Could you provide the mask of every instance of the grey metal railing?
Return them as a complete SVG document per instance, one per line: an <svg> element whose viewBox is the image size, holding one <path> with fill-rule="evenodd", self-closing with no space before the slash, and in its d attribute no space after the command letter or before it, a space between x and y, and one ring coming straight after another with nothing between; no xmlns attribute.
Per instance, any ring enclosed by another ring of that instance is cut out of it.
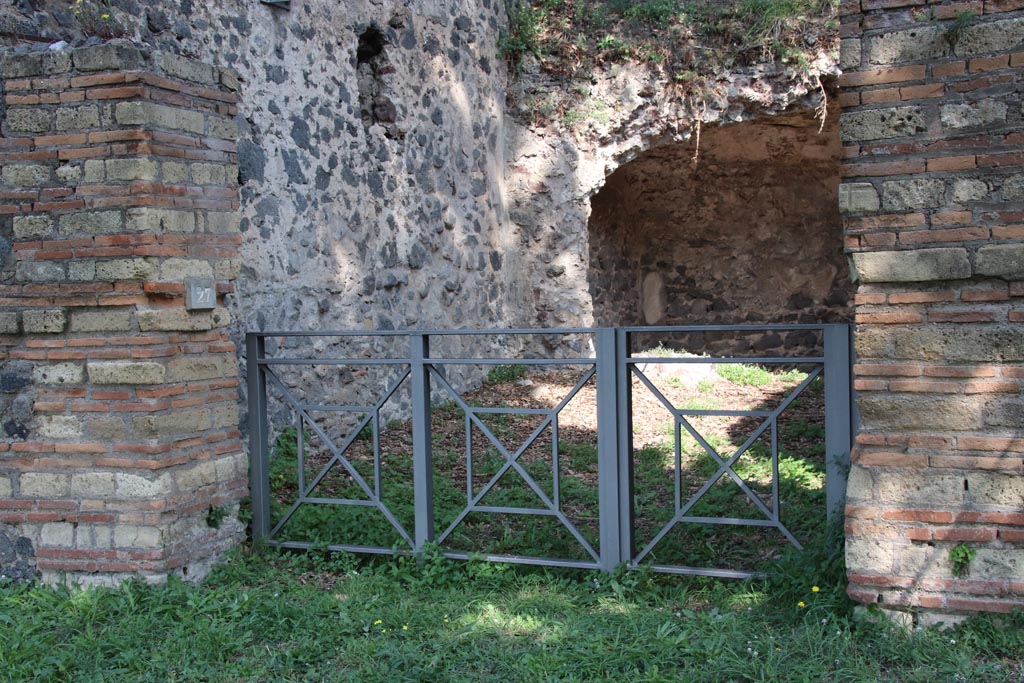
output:
<svg viewBox="0 0 1024 683"><path fill-rule="evenodd" d="M503 553L484 556L490 560L613 571L618 566L649 566L655 571L728 577L750 576L750 571L651 562L654 549L681 523L757 526L775 530L798 548L801 544L780 517L778 423L783 412L820 376L824 379L826 513L830 516L841 514L852 438L849 325L817 325L708 326L426 331L261 332L246 335L252 496L254 538L279 547L309 548L319 544L309 540L289 540L281 532L302 506L333 505L375 508L393 529L400 543L390 546L332 542L322 543L327 549L366 553L415 553L434 543L447 557L467 559L473 552L445 547L453 532L473 513L554 518L582 549L584 559ZM641 365L679 363L752 363L760 365L800 365L810 371L772 410L682 409L674 405L645 373ZM635 545L632 394L635 380L671 413L674 425L674 483L672 516L642 548ZM559 415L588 382L596 386L597 538L588 540L562 507L559 475ZM572 366L581 373L570 391L553 408L514 408L470 405L447 375L446 366L493 366L510 364L529 366ZM756 357L638 357L630 350L634 335L721 332L747 334L779 331L812 331L821 333L821 355ZM432 399L440 396L455 405L465 418L465 506L441 529L434 510ZM413 522L411 530L395 514L382 496L381 412L400 390L408 392L408 422L411 426ZM278 375L288 367L332 366L389 368L392 374L374 400L365 405L322 404L303 399ZM510 339L529 335L549 335L592 338L594 356L570 358L449 355L432 349L432 342L461 337ZM297 420L296 496L274 522L270 516L270 422L268 388ZM268 353L267 340L303 342L313 338L343 341L363 339L383 340L403 350L380 358L360 354L294 357ZM691 511L722 476L732 480L761 514L761 519L695 516ZM733 454L720 453L696 428L694 417L740 417L756 419L757 425ZM772 487L768 504L732 468L754 442L767 435L771 442ZM688 433L713 460L717 471L694 492L684 492L680 477L682 433ZM509 473L514 471L537 499L533 507L485 504L484 497ZM510 448L488 427L488 417L526 414L541 420L517 448ZM543 489L520 460L546 430L551 434L552 482L550 492ZM501 466L481 484L474 484L474 429L484 436L489 449L500 456ZM317 486L335 466L341 468L363 497L315 496ZM364 430L371 429L372 476L362 474L346 454ZM313 413L344 413L360 416L340 440L312 417ZM329 456L312 478L306 478L305 439L317 439Z"/></svg>

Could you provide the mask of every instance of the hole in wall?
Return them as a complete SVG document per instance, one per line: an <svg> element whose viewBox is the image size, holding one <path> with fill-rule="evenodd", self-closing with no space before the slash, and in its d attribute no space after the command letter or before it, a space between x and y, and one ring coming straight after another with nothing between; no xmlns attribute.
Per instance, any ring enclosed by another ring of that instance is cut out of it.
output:
<svg viewBox="0 0 1024 683"><path fill-rule="evenodd" d="M843 249L842 227L838 207L841 147L836 116L819 132L820 122L810 112L727 125L703 130L698 160L693 162L694 144L656 146L615 171L591 201L589 285L597 326L845 322L852 319L853 290ZM798 332L752 340L691 338L679 345L692 352L730 353L750 350L751 344L760 344L762 350L815 346L813 334Z"/></svg>
<svg viewBox="0 0 1024 683"><path fill-rule="evenodd" d="M969 483L967 479L965 478L963 482L963 490L965 491L969 491Z"/></svg>
<svg viewBox="0 0 1024 683"><path fill-rule="evenodd" d="M386 77L396 71L387 57L387 38L377 27L371 26L359 34L356 55L357 82L361 120L365 129L377 124L381 125L387 137L397 137L399 133L396 124L398 117L397 107L388 93Z"/></svg>

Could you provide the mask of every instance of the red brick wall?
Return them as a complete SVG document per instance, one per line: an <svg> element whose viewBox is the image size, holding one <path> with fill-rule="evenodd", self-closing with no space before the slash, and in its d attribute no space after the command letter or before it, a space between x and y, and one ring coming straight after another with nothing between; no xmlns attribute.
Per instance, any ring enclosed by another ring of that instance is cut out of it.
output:
<svg viewBox="0 0 1024 683"><path fill-rule="evenodd" d="M238 385L235 347L226 334L227 310L187 311L183 302L185 277L211 277L219 298L232 291L239 264L236 135L237 82L229 72L168 55L146 53L129 43L116 42L91 48L0 57L4 104L0 143L0 226L14 249L2 272L0 326L0 406L6 437L0 444L0 522L33 543L37 568L45 578L108 582L137 571L156 580L170 572L201 574L208 561L236 541L242 529L235 517L237 502L246 492L246 464L238 426Z"/></svg>
<svg viewBox="0 0 1024 683"><path fill-rule="evenodd" d="M1024 603L1024 329L1024 129L1024 0L928 2L924 0L844 0L841 5L844 177L840 192L846 241L860 279L856 302L856 376L861 422L848 495L847 547L851 597L899 612L925 611L925 620L949 619L976 611L1004 612ZM955 577L949 551L963 543L977 552L963 576Z"/></svg>

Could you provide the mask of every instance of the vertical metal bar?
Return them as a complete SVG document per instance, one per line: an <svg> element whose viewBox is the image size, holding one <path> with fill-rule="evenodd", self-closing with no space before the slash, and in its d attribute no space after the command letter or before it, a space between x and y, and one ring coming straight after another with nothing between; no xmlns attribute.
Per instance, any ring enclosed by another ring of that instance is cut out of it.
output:
<svg viewBox="0 0 1024 683"><path fill-rule="evenodd" d="M305 420L301 412L296 415L296 462L299 497L305 497L306 493L305 471L304 467L305 453L304 424Z"/></svg>
<svg viewBox="0 0 1024 683"><path fill-rule="evenodd" d="M772 417L770 427L772 470L772 511L774 521L779 522L781 514L780 512L779 471L779 454L778 431L778 424L777 419Z"/></svg>
<svg viewBox="0 0 1024 683"><path fill-rule="evenodd" d="M415 552L421 552L425 544L434 540L431 423L430 387L429 366L424 360L429 357L429 340L427 334L413 333L410 336L410 352L411 390L413 409L412 425L415 529Z"/></svg>
<svg viewBox="0 0 1024 683"><path fill-rule="evenodd" d="M374 467L374 493L379 499L381 495L381 464L380 441L380 410L375 410L373 415L372 422L373 433L372 444Z"/></svg>
<svg viewBox="0 0 1024 683"><path fill-rule="evenodd" d="M602 571L611 572L622 560L620 525L621 505L619 444L620 440L619 431L623 425L618 420L617 402L618 398L617 379L616 330L609 328L600 328L595 331L597 402L597 439L599 514L600 562Z"/></svg>
<svg viewBox="0 0 1024 683"><path fill-rule="evenodd" d="M473 456L472 441L472 428L471 419L469 413L465 413L465 431L466 445L465 456L466 460L467 494L467 504L468 506L474 497L473 480L473 467L472 460Z"/></svg>
<svg viewBox="0 0 1024 683"><path fill-rule="evenodd" d="M266 381L258 361L265 357L265 344L263 338L257 333L246 333L246 353L248 392L249 447L250 459L250 480L253 517L252 522L253 539L267 539L270 530L269 501L269 457L267 415Z"/></svg>
<svg viewBox="0 0 1024 683"><path fill-rule="evenodd" d="M850 464L850 453L852 441L851 423L850 344L848 325L832 324L824 328L825 436L826 478L826 501L828 520L841 519L844 509L847 480Z"/></svg>
<svg viewBox="0 0 1024 683"><path fill-rule="evenodd" d="M674 513L678 514L681 508L681 429L681 425L677 416L674 420Z"/></svg>
<svg viewBox="0 0 1024 683"><path fill-rule="evenodd" d="M557 415L555 415L551 423L552 437L552 487L553 501L556 509L561 509L560 492L559 454L558 449L559 438L558 437L558 424Z"/></svg>
<svg viewBox="0 0 1024 683"><path fill-rule="evenodd" d="M634 492L632 394L632 373L625 360L631 355L631 333L621 329L616 329L615 370L617 398L618 450L617 448L619 483L619 545L621 562L631 562L635 554L634 539Z"/></svg>

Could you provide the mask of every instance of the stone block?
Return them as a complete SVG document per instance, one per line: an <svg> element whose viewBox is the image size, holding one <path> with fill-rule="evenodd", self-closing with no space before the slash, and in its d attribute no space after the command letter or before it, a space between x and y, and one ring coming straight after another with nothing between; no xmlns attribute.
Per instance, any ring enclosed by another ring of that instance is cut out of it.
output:
<svg viewBox="0 0 1024 683"><path fill-rule="evenodd" d="M221 458L215 461L217 481L222 482L227 482L237 478L241 478L245 476L248 470L248 459L244 453L238 453L230 456Z"/></svg>
<svg viewBox="0 0 1024 683"><path fill-rule="evenodd" d="M64 331L67 324L66 312L62 309L43 309L41 310L27 310L22 313L22 323L25 333L60 333Z"/></svg>
<svg viewBox="0 0 1024 683"><path fill-rule="evenodd" d="M952 574L948 559L948 554L936 547L915 544L897 548L896 574L902 576L915 576L921 578L947 578Z"/></svg>
<svg viewBox="0 0 1024 683"><path fill-rule="evenodd" d="M90 419L85 426L86 433L90 439L104 440L109 441L125 439L127 432L127 426L124 420L119 417L110 417L98 416Z"/></svg>
<svg viewBox="0 0 1024 683"><path fill-rule="evenodd" d="M150 361L90 361L87 366L89 381L94 384L139 385L162 384L165 380L166 370L162 364Z"/></svg>
<svg viewBox="0 0 1024 683"><path fill-rule="evenodd" d="M115 259L107 261L102 261L96 264L96 279L104 281L135 280L155 280L159 271L158 262L153 259L136 258L132 259Z"/></svg>
<svg viewBox="0 0 1024 683"><path fill-rule="evenodd" d="M80 233L91 234L111 234L121 232L123 228L123 219L121 213L115 210L107 211L90 211L67 214L60 216L59 221L61 233L67 235Z"/></svg>
<svg viewBox="0 0 1024 683"><path fill-rule="evenodd" d="M844 113L840 115L841 138L844 142L851 142L913 136L926 130L926 123L923 111L920 107L909 106Z"/></svg>
<svg viewBox="0 0 1024 683"><path fill-rule="evenodd" d="M965 475L968 482L968 494L971 501L975 504L981 506L997 506L1014 508L1019 510L1024 502L1024 478L1018 474L1005 474L993 472L971 472Z"/></svg>
<svg viewBox="0 0 1024 683"><path fill-rule="evenodd" d="M51 385L76 384L83 382L85 377L85 371L82 365L75 363L57 363L55 364L36 366L33 371L33 378L36 383Z"/></svg>
<svg viewBox="0 0 1024 683"><path fill-rule="evenodd" d="M176 483L179 491L185 493L194 491L203 486L217 483L216 468L215 462L209 461L202 461L186 469L180 469L175 474Z"/></svg>
<svg viewBox="0 0 1024 683"><path fill-rule="evenodd" d="M241 267L241 263L240 259L219 259L214 262L214 278L220 280L234 280L240 275Z"/></svg>
<svg viewBox="0 0 1024 683"><path fill-rule="evenodd" d="M95 128L99 126L99 111L97 106L93 105L85 105L87 106L69 107L65 107L57 110L56 115L56 129L60 131L80 130L84 129Z"/></svg>
<svg viewBox="0 0 1024 683"><path fill-rule="evenodd" d="M166 75L177 78L207 85L214 85L217 81L215 69L209 65L173 54L161 52L156 55L158 63Z"/></svg>
<svg viewBox="0 0 1024 683"><path fill-rule="evenodd" d="M983 547L977 549L977 554L969 566L969 578L977 580L1001 580L1019 581L1021 576L1024 576L1024 548L1008 547L1001 548Z"/></svg>
<svg viewBox="0 0 1024 683"><path fill-rule="evenodd" d="M13 222L14 234L17 239L30 239L49 236L53 230L53 222L51 217L47 215L36 215L32 216L15 216Z"/></svg>
<svg viewBox="0 0 1024 683"><path fill-rule="evenodd" d="M66 184L75 184L81 179L83 171L82 167L79 165L73 165L65 164L57 167L56 172L57 179Z"/></svg>
<svg viewBox="0 0 1024 683"><path fill-rule="evenodd" d="M986 198L989 192L989 186L985 181L974 179L955 179L953 186L953 198L956 203L965 203L973 201L978 201Z"/></svg>
<svg viewBox="0 0 1024 683"><path fill-rule="evenodd" d="M169 258L160 263L159 276L160 281L182 281L188 277L213 277L213 268L208 261L196 259L176 258Z"/></svg>
<svg viewBox="0 0 1024 683"><path fill-rule="evenodd" d="M844 183L839 186L839 212L846 213L875 212L880 208L880 202L878 194L873 185L869 183Z"/></svg>
<svg viewBox="0 0 1024 683"><path fill-rule="evenodd" d="M114 473L116 492L116 497L133 499L162 498L168 496L171 492L171 481L169 475L162 475L153 479L148 478L141 475L118 472Z"/></svg>
<svg viewBox="0 0 1024 683"><path fill-rule="evenodd" d="M941 109L941 123L944 128L951 130L1005 123L1007 116L1007 106L1005 102L989 99L971 103L959 103L943 105Z"/></svg>
<svg viewBox="0 0 1024 683"><path fill-rule="evenodd" d="M184 184L189 182L189 174L188 165L178 162L173 162L165 161L161 163L162 182L172 184Z"/></svg>
<svg viewBox="0 0 1024 683"><path fill-rule="evenodd" d="M854 266L859 280L866 283L897 282L916 282L950 280L971 277L971 268L966 249L960 248L937 248L908 251L885 251L856 253L852 255Z"/></svg>
<svg viewBox="0 0 1024 683"><path fill-rule="evenodd" d="M239 73L235 69L228 67L221 67L219 70L219 83L229 90L235 92L239 92L241 88Z"/></svg>
<svg viewBox="0 0 1024 683"><path fill-rule="evenodd" d="M106 180L156 180L158 176L158 163L148 158L123 158L106 160L105 165Z"/></svg>
<svg viewBox="0 0 1024 683"><path fill-rule="evenodd" d="M1024 244L1018 243L1011 244L991 244L982 246L977 252L976 263L976 271L978 275L1018 279L1024 278Z"/></svg>
<svg viewBox="0 0 1024 683"><path fill-rule="evenodd" d="M185 131L196 134L203 134L205 129L205 121L202 114L195 111L149 102L139 102L121 102L116 105L115 112L115 120L122 125L134 125L162 127Z"/></svg>
<svg viewBox="0 0 1024 683"><path fill-rule="evenodd" d="M94 260L86 259L76 259L68 262L68 279L72 281L91 281L95 280L96 265Z"/></svg>
<svg viewBox="0 0 1024 683"><path fill-rule="evenodd" d="M37 418L37 426L36 431L37 435L49 439L80 439L82 436L82 425L80 419L74 416L56 415L44 415Z"/></svg>
<svg viewBox="0 0 1024 683"><path fill-rule="evenodd" d="M195 409L186 410L155 415L146 415L132 418L136 436L143 438L160 438L185 434L193 434L210 429L211 425L209 413L204 407Z"/></svg>
<svg viewBox="0 0 1024 683"><path fill-rule="evenodd" d="M44 133L50 131L52 124L50 111L43 108L11 108L6 113L6 126L11 132L28 133Z"/></svg>
<svg viewBox="0 0 1024 683"><path fill-rule="evenodd" d="M7 335L16 335L20 333L20 328L18 314L12 311L2 311L0 314L0 334Z"/></svg>
<svg viewBox="0 0 1024 683"><path fill-rule="evenodd" d="M114 71L138 69L146 65L147 55L134 44L127 40L114 40L101 45L77 49L73 51L74 66L80 71L102 71L109 70Z"/></svg>
<svg viewBox="0 0 1024 683"><path fill-rule="evenodd" d="M182 308L142 310L137 312L136 317L141 331L201 331L225 327L230 323L230 317L226 309L218 308L211 311L190 312Z"/></svg>
<svg viewBox="0 0 1024 683"><path fill-rule="evenodd" d="M67 496L69 492L69 482L70 478L69 474L31 472L19 474L19 493L22 498L57 498Z"/></svg>
<svg viewBox="0 0 1024 683"><path fill-rule="evenodd" d="M902 211L910 209L932 208L941 206L945 201L945 182L939 179L913 178L913 179L889 181L882 183L882 207L888 211Z"/></svg>
<svg viewBox="0 0 1024 683"><path fill-rule="evenodd" d="M965 28L961 33L954 47L955 54L959 56L994 54L1008 50L1017 49L1024 41L1024 19L1020 18L998 21L982 22Z"/></svg>
<svg viewBox="0 0 1024 683"><path fill-rule="evenodd" d="M876 491L879 503L898 508L934 505L961 505L965 498L963 479L959 474L944 474L936 471L917 468L877 468L875 472Z"/></svg>
<svg viewBox="0 0 1024 683"><path fill-rule="evenodd" d="M219 378L227 376L225 369L222 355L190 354L175 357L167 362L167 382L185 382Z"/></svg>
<svg viewBox="0 0 1024 683"><path fill-rule="evenodd" d="M71 57L68 51L53 52L49 51L40 51L22 54L10 53L0 56L0 79L15 79L64 73L71 69Z"/></svg>
<svg viewBox="0 0 1024 683"><path fill-rule="evenodd" d="M26 261L17 263L15 271L16 280L24 282L59 282L66 280L66 273L63 264L51 261Z"/></svg>
<svg viewBox="0 0 1024 683"><path fill-rule="evenodd" d="M194 232L196 227L194 212L189 211L183 211L167 209L147 208L137 208L128 210L128 230L134 232L148 232L152 233L175 232Z"/></svg>
<svg viewBox="0 0 1024 683"><path fill-rule="evenodd" d="M870 469L858 466L852 466L848 475L847 492L847 501L868 501L872 500L874 496L873 489L873 481Z"/></svg>
<svg viewBox="0 0 1024 683"><path fill-rule="evenodd" d="M131 310L108 310L72 312L71 329L74 332L94 332L113 331L126 332L131 330Z"/></svg>
<svg viewBox="0 0 1024 683"><path fill-rule="evenodd" d="M952 395L915 395L866 392L858 396L857 403L863 425L866 429L907 431L916 430L945 430L961 431L983 429L987 408L983 400Z"/></svg>
<svg viewBox="0 0 1024 683"><path fill-rule="evenodd" d="M114 528L113 539L114 546L120 548L159 548L162 543L162 535L159 527L127 525L119 525Z"/></svg>
<svg viewBox="0 0 1024 683"><path fill-rule="evenodd" d="M899 64L925 60L945 56L949 50L949 46L944 37L944 33L939 27L917 27L912 29L882 34L869 40L867 50L869 62L876 65Z"/></svg>
<svg viewBox="0 0 1024 683"><path fill-rule="evenodd" d="M238 212L211 212L206 213L206 231L210 233L223 234L239 233L240 219Z"/></svg>
<svg viewBox="0 0 1024 683"><path fill-rule="evenodd" d="M11 479L6 475L0 474L0 498L9 498L12 496L13 490Z"/></svg>
<svg viewBox="0 0 1024 683"><path fill-rule="evenodd" d="M101 472L72 473L70 488L72 497L83 499L99 499L114 496L116 489L115 475L111 473Z"/></svg>
<svg viewBox="0 0 1024 683"><path fill-rule="evenodd" d="M895 560L895 554L892 541L888 539L865 537L848 537L846 541L846 562L851 571L888 573L892 571Z"/></svg>
<svg viewBox="0 0 1024 683"><path fill-rule="evenodd" d="M51 522L42 524L40 531L40 545L45 546L70 548L74 546L74 527L71 523L63 522Z"/></svg>
<svg viewBox="0 0 1024 683"><path fill-rule="evenodd" d="M81 548L108 549L112 547L112 539L113 535L110 527L90 524L85 524L79 523L76 532L76 547Z"/></svg>
<svg viewBox="0 0 1024 683"><path fill-rule="evenodd" d="M4 184L22 187L34 187L49 183L51 179L51 169L47 166L35 164L10 164L3 166L0 176Z"/></svg>
<svg viewBox="0 0 1024 683"><path fill-rule="evenodd" d="M840 68L846 71L857 69L860 65L862 48L861 41L856 38L850 38L840 40L840 57L839 64Z"/></svg>
<svg viewBox="0 0 1024 683"><path fill-rule="evenodd" d="M1001 190L1001 196L1004 201L1017 202L1024 201L1024 174L1016 174L1008 177L1004 179Z"/></svg>
<svg viewBox="0 0 1024 683"><path fill-rule="evenodd" d="M911 327L897 330L890 333L893 338L893 358L910 360L991 363L1014 362L1024 361L1024 337L1015 326L934 324L924 327Z"/></svg>
<svg viewBox="0 0 1024 683"><path fill-rule="evenodd" d="M93 159L85 161L83 168L83 176L85 181L89 183L98 183L103 182L106 178L106 168L104 160Z"/></svg>
<svg viewBox="0 0 1024 683"><path fill-rule="evenodd" d="M209 121L209 135L217 138L234 141L238 139L239 135L239 130L238 125L233 119L220 117L211 117ZM233 184L234 180L228 179Z"/></svg>
<svg viewBox="0 0 1024 683"><path fill-rule="evenodd" d="M236 402L216 405L211 411L214 428L237 428L239 425L239 408Z"/></svg>
<svg viewBox="0 0 1024 683"><path fill-rule="evenodd" d="M191 166L192 181L196 184L205 185L224 185L226 176L224 165L218 164L200 163L196 163Z"/></svg>

